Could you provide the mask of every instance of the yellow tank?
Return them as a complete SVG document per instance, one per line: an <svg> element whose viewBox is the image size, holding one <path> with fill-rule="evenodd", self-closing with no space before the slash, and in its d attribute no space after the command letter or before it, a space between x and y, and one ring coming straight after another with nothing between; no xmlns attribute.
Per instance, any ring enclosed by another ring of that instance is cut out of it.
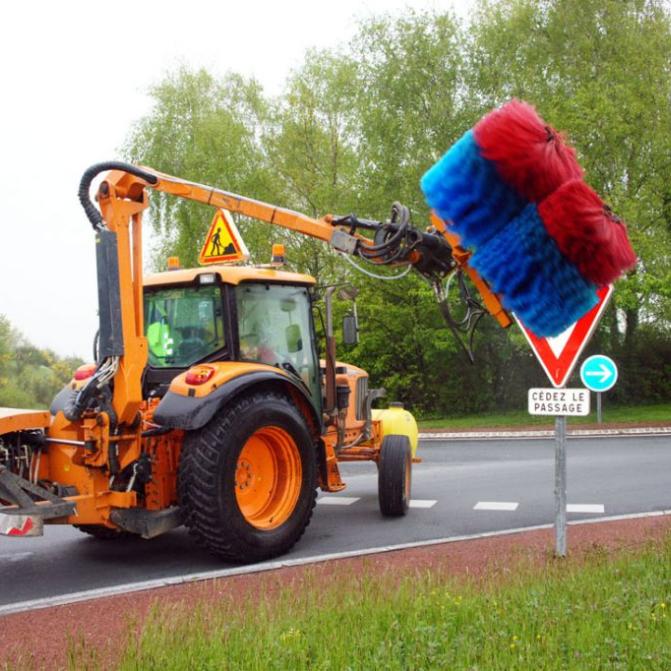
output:
<svg viewBox="0 0 671 671"><path fill-rule="evenodd" d="M372 419L381 421L382 427L382 436L393 435L404 435L408 437L411 445L412 452L412 456L415 457L418 443L418 429L417 424L413 416L409 411L405 410L402 403L391 403L389 408L385 409L372 409Z"/></svg>

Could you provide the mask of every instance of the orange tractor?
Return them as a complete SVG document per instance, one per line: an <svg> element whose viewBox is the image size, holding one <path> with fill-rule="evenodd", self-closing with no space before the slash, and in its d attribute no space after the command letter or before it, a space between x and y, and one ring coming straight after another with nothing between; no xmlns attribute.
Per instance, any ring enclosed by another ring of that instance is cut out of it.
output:
<svg viewBox="0 0 671 671"><path fill-rule="evenodd" d="M152 190L188 199L324 240L337 251L376 265L411 266L432 281L450 326L456 331L467 323L466 349L470 352L471 327L487 310L505 327L511 322L496 297L467 264L468 257L438 218L424 233L410 226L407 209L395 203L390 221L376 222L351 216L316 218L132 165L113 162L93 166L83 175L78 196L95 231L100 321L95 364L80 367L47 411L0 409L0 534L19 536L41 535L44 523L70 524L98 538L113 539L131 533L148 539L184 524L199 543L226 561L259 561L285 552L297 542L310 521L318 490L336 492L345 488L339 472L340 462L370 460L379 466L379 505L383 515L398 516L406 513L410 499L411 467L417 445L417 426L411 415L399 407L373 411L372 403L383 391L369 389L366 371L337 361L331 305L334 287L325 290L325 346L322 360L314 323L315 279L269 267L222 265L172 270L142 277L142 217ZM467 273L484 298L484 307L461 285L469 309L463 321L452 319L444 293L446 276ZM349 315L344 322L345 341L357 341L356 317ZM97 208L88 196L93 179L106 171L96 195Z"/></svg>

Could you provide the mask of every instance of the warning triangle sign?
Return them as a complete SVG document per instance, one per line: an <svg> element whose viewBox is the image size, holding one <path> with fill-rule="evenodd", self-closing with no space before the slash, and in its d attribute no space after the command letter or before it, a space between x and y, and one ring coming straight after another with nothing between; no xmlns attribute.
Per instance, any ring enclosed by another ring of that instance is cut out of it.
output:
<svg viewBox="0 0 671 671"><path fill-rule="evenodd" d="M227 210L221 209L216 212L209 229L206 239L199 256L199 262L203 264L222 263L242 261L249 259L249 253L239 232Z"/></svg>
<svg viewBox="0 0 671 671"><path fill-rule="evenodd" d="M535 335L516 317L517 322L553 386L557 388L563 387L571 374L580 356L593 334L613 292L613 285L597 289L598 302L592 309L562 333L555 337L549 338L540 338Z"/></svg>

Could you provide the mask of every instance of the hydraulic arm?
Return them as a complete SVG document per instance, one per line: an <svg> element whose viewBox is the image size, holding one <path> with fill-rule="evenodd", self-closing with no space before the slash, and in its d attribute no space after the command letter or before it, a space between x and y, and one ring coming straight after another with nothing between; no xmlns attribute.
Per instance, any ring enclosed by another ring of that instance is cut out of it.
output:
<svg viewBox="0 0 671 671"><path fill-rule="evenodd" d="M216 188L188 181L150 169L117 162L96 164L87 170L80 183L79 197L88 218L97 233L97 256L100 314L99 364L96 372L67 413L70 420L79 418L94 396L108 411L115 423L132 424L142 401L140 381L147 357L143 326L142 301L142 256L141 217L148 204L147 188L226 210L322 240L338 252L361 259L377 266L411 267L430 281L447 322L472 360L472 334L481 316L488 312L505 328L511 322L497 297L468 264L469 253L461 248L457 237L449 232L444 222L433 214L431 227L423 232L411 226L408 208L394 202L390 219L384 222L358 218L354 215L336 216L328 214L318 219L297 212ZM466 309L465 316L459 320L453 319L447 300L446 279L457 275L460 295ZM100 174L109 171L100 184L96 196L100 211L91 202L89 192L92 181ZM464 281L464 272L477 288L484 302L483 306ZM114 378L113 397L107 399L109 383Z"/></svg>
<svg viewBox="0 0 671 671"><path fill-rule="evenodd" d="M122 531L150 538L184 523L222 559L248 560L273 557L295 544L309 520L317 487L334 492L345 488L338 467L339 461L372 460L379 464L378 490L382 515L404 515L410 500L410 469L417 443L414 419L404 409L372 410L372 404L384 391L369 389L367 371L338 361L329 305L334 288L327 290L326 365L319 363L309 290L315 278L268 268L212 267L213 272L188 269L143 277L142 220L152 190L213 206L324 241L368 275L378 266L402 268L395 279L414 269L431 282L448 323L470 356L472 331L487 310L504 326L510 322L498 299L468 265L469 255L436 217L424 232L411 226L409 209L395 202L388 221L373 221L350 215L317 218L145 168L117 162L93 165L82 177L78 196L96 235L99 328L96 363L80 368L52 402L51 413L0 409L0 535L40 535L43 523L69 523L98 538L115 538ZM199 498L207 485L191 466L216 463L219 474L209 500ZM453 319L447 300L454 277L466 309L463 319ZM103 172L96 194L97 206L91 201L91 184ZM197 526L195 521L207 518L215 532ZM207 438L215 430L222 440ZM483 296L471 293L473 283Z"/></svg>

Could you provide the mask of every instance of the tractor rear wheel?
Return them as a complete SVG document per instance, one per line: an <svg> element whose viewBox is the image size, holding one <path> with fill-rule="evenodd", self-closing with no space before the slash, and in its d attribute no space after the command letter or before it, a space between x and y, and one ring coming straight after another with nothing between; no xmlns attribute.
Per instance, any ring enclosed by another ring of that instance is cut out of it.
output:
<svg viewBox="0 0 671 671"><path fill-rule="evenodd" d="M411 490L412 456L410 442L407 436L401 435L387 435L383 439L378 467L378 496L381 513L385 516L402 516L406 514L409 507Z"/></svg>
<svg viewBox="0 0 671 671"><path fill-rule="evenodd" d="M317 466L315 442L301 413L286 396L274 392L258 391L234 401L220 411L203 429L187 434L180 463L179 490L185 525L200 544L222 559L238 562L260 561L285 553L298 541L310 521L316 498Z"/></svg>

